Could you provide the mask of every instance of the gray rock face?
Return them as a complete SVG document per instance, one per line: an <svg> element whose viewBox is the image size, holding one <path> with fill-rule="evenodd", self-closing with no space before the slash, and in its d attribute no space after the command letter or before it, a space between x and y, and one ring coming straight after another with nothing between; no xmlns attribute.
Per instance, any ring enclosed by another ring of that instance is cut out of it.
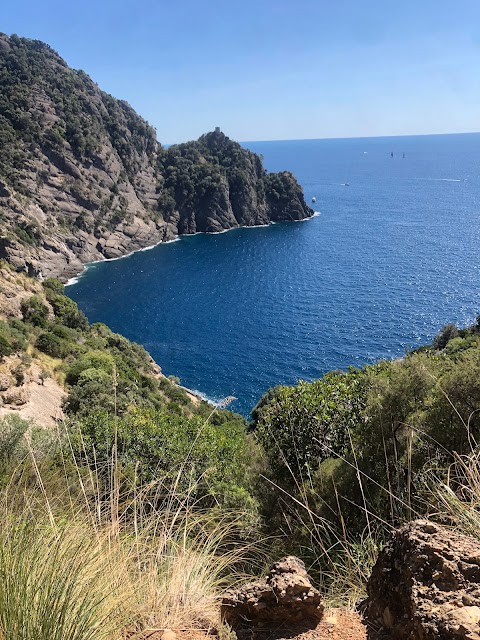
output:
<svg viewBox="0 0 480 640"><path fill-rule="evenodd" d="M302 561L293 556L288 556L275 564L266 578L250 583L239 589L227 591L222 600L222 615L225 621L234 626L254 624L261 625L282 625L308 623L313 627L322 617L324 608L319 591L313 586Z"/></svg>
<svg viewBox="0 0 480 640"><path fill-rule="evenodd" d="M367 618L375 626L383 627L391 637L403 640L457 640L463 638L480 640L480 544L477 540L458 534L451 530L425 520L417 520L397 530L381 552L368 584L368 599Z"/></svg>
<svg viewBox="0 0 480 640"><path fill-rule="evenodd" d="M259 157L218 132L202 136L198 141L163 149L156 138L156 132L129 105L106 94L83 72L70 69L57 53L44 43L0 34L0 94L8 109L2 111L5 144L0 145L0 256L30 275L56 276L65 281L82 270L85 263L122 256L142 248L172 239L180 234L211 232L284 220L301 220L314 214L306 204L300 187L291 174L266 174Z"/></svg>

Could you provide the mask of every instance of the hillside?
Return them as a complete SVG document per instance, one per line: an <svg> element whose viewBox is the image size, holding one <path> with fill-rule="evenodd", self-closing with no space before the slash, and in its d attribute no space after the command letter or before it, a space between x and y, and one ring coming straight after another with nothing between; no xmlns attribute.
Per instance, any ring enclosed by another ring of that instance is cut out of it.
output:
<svg viewBox="0 0 480 640"><path fill-rule="evenodd" d="M33 417L42 427L54 424L56 419L63 417L62 404L66 415L72 417L85 416L98 411L116 411L120 416L134 407L161 410L190 418L195 415L206 416L212 411L213 407L163 375L160 368L142 347L113 332L103 324L90 325L75 303L63 294L63 287L59 281L50 278L41 284L38 280L16 272L6 263L0 262L0 416L14 413L23 417ZM35 406L48 405L50 398L52 402L45 415L35 415ZM116 407L112 396L113 385L116 390Z"/></svg>
<svg viewBox="0 0 480 640"><path fill-rule="evenodd" d="M121 575L136 584L133 614L111 619L117 627L148 638L152 629L187 629L221 628L219 602L233 602L224 588L236 580L239 569L261 573L265 561L294 553L303 558L328 605L353 605L364 599L367 580L370 585L366 629L359 615L334 609L311 631L280 636L316 639L323 633L339 638L377 638L371 631L392 623L381 612L392 609L402 625L418 598L431 601L430 591L409 589L400 602L398 594L415 564L405 560L405 550L432 563L447 561L443 577L452 567L460 587L442 592L463 621L461 608L478 582L478 541L479 467L478 463L480 351L480 321L464 330L448 324L431 344L394 361L384 361L358 369L330 372L320 380L271 389L257 404L248 434L244 419L196 400L162 374L145 350L98 323L90 325L75 303L64 295L62 283L52 278L40 283L0 261L0 500L10 499L12 491L27 497L28 517L38 512L38 527L15 527L16 532L52 532L52 518L79 535L75 548L84 559L89 539L126 542L125 554L118 552L102 575ZM426 517L453 526L473 537L452 561L450 541L453 532L421 519ZM56 567L69 573L69 564L50 562L50 555L25 559L28 570L54 566L52 585L57 583ZM451 616L426 607L418 624L452 625ZM24 573L18 572L14 550L7 589ZM189 584L193 585L178 608L178 584ZM13 523L26 517L14 500ZM414 579L419 583L427 576L427 588L438 589L422 570ZM252 589L264 597L257 580L238 589ZM48 508L31 509L45 495ZM33 417L45 430L17 417ZM26 605L9 609L7 621ZM480 609L476 618L465 618L473 628L480 619ZM397 529L400 524L416 519L416 523ZM117 596L127 603L131 592ZM269 540L268 550L257 541ZM45 550L53 544L47 536Z"/></svg>
<svg viewBox="0 0 480 640"><path fill-rule="evenodd" d="M55 276L64 280L80 271L86 262L115 257L186 233L211 232L284 220L300 220L313 214L305 202L301 188L290 173L268 174L264 169L260 158L220 132L206 134L197 141L165 148L157 141L155 130L126 103L103 92L84 72L70 69L58 54L42 42L0 34L0 256L31 275Z"/></svg>

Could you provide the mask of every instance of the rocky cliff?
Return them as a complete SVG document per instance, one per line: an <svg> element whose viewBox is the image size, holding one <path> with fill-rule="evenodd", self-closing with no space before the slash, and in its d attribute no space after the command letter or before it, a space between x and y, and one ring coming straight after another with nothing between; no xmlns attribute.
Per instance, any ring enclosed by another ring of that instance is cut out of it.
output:
<svg viewBox="0 0 480 640"><path fill-rule="evenodd" d="M206 134L196 141L164 149L157 140L155 130L126 103L107 95L83 72L70 69L58 54L44 43L0 34L0 256L31 274L54 275L64 280L82 270L84 262L115 257L186 233L211 232L284 220L300 220L313 214L305 202L301 188L290 173L269 174L264 169L260 158L219 132Z"/></svg>

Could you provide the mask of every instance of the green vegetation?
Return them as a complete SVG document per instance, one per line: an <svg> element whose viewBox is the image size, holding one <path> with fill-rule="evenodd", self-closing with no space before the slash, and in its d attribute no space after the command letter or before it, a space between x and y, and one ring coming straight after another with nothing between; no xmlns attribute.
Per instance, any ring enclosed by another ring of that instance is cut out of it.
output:
<svg viewBox="0 0 480 640"><path fill-rule="evenodd" d="M207 403L193 404L187 393L170 381L156 373L150 357L142 347L113 332L102 324L89 325L87 319L74 302L63 294L63 284L53 279L48 279L43 283L44 295L32 295L21 302L22 320L11 318L0 323L0 343L4 356L27 348L28 343L40 352L58 360L51 373L66 381L69 391L65 406L68 416L88 415L98 410L115 411L120 417L131 407L140 407L160 410L168 407L169 411L186 416L195 414L206 415L209 410Z"/></svg>
<svg viewBox="0 0 480 640"><path fill-rule="evenodd" d="M25 325L18 319L13 318L8 321L0 320L0 363L4 356L10 355L16 352L20 352L25 350L27 345L27 333Z"/></svg>
<svg viewBox="0 0 480 640"><path fill-rule="evenodd" d="M156 139L155 130L126 103L103 92L84 72L71 69L53 49L39 41L0 34L0 194L15 197L16 209L7 199L0 201L0 233L5 256L23 249L30 255L50 242L52 228L69 239L80 231L92 234L97 238L106 237L122 223L131 224L135 215L156 223L169 222L181 233L218 230L235 226L267 223L271 220L303 219L312 213L304 201L302 190L291 173L268 174L263 167L261 158L219 132L206 134L196 141L163 149ZM73 253L78 255L80 244L67 243ZM70 201L66 211L56 203L64 199ZM61 198L52 197L52 188L62 192ZM41 208L40 219L35 211L29 203ZM137 196L137 204L133 205L132 192Z"/></svg>
<svg viewBox="0 0 480 640"><path fill-rule="evenodd" d="M242 521L242 512L234 511L219 517L195 507L195 497L188 492L177 492L175 478L171 484L158 481L145 486L138 482L132 503L130 493L123 494L119 483L120 467L113 449L106 460L108 485L100 478L94 460L81 462L68 452L69 430L45 433L40 445L35 446L29 437L20 441L19 433L32 425L0 420L0 433L16 433L17 462L0 491L0 572L3 581L0 596L0 635L13 640L67 640L114 639L139 635L145 630L170 628L221 627L218 604L221 591L235 580L239 572L260 557L253 547L239 542L239 525ZM157 488L152 494L170 497L160 506L147 500L153 485Z"/></svg>
<svg viewBox="0 0 480 640"><path fill-rule="evenodd" d="M158 369L144 349L98 323L91 326L74 301L64 295L63 285L55 279L47 279L43 284L44 293L24 298L20 306L23 319L11 318L0 322L0 347L2 356L29 354L44 360L45 375L49 375L65 384L68 392L63 404L69 431L68 451L85 467L94 460L100 481L108 485L109 477L103 473L115 442L122 491L136 490L136 483L147 486L160 480L166 483L178 474L181 479L177 485L177 493L189 492L199 508L240 509L249 512L250 527L258 518L258 503L252 465L257 457L252 436L247 435L247 424L241 416L212 406L190 395L174 381L159 374ZM13 373L23 379L24 369L20 363Z"/></svg>
<svg viewBox="0 0 480 640"><path fill-rule="evenodd" d="M65 383L68 394L65 400L66 420L55 429L43 429L14 415L0 420L0 573L4 580L0 600L0 637L24 640L115 638L150 628L211 626L222 630L218 607L220 591L257 562L258 553L247 539L260 533L256 464L261 465L259 453L242 417L192 398L174 382L160 375L145 350L100 324L90 325L58 281L50 279L43 283L43 292L29 294L27 285L21 307L22 319L9 317L0 322L4 364L8 355L16 368L17 384L22 384L22 362L41 361L50 375ZM29 284L19 277L19 286Z"/></svg>
<svg viewBox="0 0 480 640"><path fill-rule="evenodd" d="M2 136L0 150L0 174L8 178L16 188L22 189L21 163L31 155L27 145L33 143L59 150L67 143L80 160L89 159L98 149L99 142L106 128L114 146L128 171L135 172L131 151L152 152L156 145L154 129L138 116L127 103L115 100L107 94L101 93L106 116L102 116L98 110L90 108L91 96L96 90L94 83L84 72L69 69L55 51L40 41L26 39L13 35L9 40L0 57L0 117ZM47 126L49 105L57 116Z"/></svg>
<svg viewBox="0 0 480 640"><path fill-rule="evenodd" d="M209 225L219 211L226 213L230 206L237 222L242 225L255 211L260 212L262 221L282 219L301 219L310 212L304 202L302 190L291 173L268 174L263 167L261 158L221 133L212 132L201 136L197 141L173 146L159 151L157 162L159 176L158 195L158 208L167 220L174 211L180 211L179 233L183 233L198 229L213 230Z"/></svg>
<svg viewBox="0 0 480 640"><path fill-rule="evenodd" d="M42 42L13 36L9 38L0 34L0 154L0 179L19 194L36 202L54 223L71 233L77 228L92 232L102 228L111 228L130 217L123 194L118 197L118 184L134 180L139 170L149 163L153 166L155 153L158 145L154 129L125 102L117 100L100 90L84 72L70 69L55 51ZM49 179L52 164L65 175L63 187L85 211L76 217L62 216L51 202L51 198L43 198L38 191ZM14 224L0 224L7 243L20 244L28 248L41 246L49 228L27 215L24 220L16 216ZM112 176L114 183L110 194L107 183L100 190L94 176L89 176L91 166L105 161L101 154L104 143L117 154L121 163L120 176ZM36 182L37 189L31 189L32 180ZM86 171L84 176L80 170L82 166Z"/></svg>
<svg viewBox="0 0 480 640"><path fill-rule="evenodd" d="M251 549L248 540L268 538L270 560L291 552L303 557L331 603L358 602L386 531L417 516L439 517L480 538L480 483L478 443L480 433L480 321L465 330L447 324L431 344L398 359L347 371L332 371L317 381L270 389L255 407L249 429L241 416L194 399L173 380L160 375L146 350L100 324L90 325L58 281L48 278L41 287L27 288L20 306L21 318L8 317L0 321L0 355L16 384L21 386L29 360L42 362L47 374L66 384L65 421L49 432L15 416L0 420L0 505L2 509L0 571L9 578L7 596L0 596L0 631L12 639L36 597L24 569L33 562L46 585L58 581L62 584L53 618L72 608L79 623L70 624L72 640L87 638L103 615L107 620L104 638L114 638L120 629L187 625L220 624L215 612L219 589L239 571L258 567L258 549ZM52 633L42 600L25 638L46 637ZM104 571L106 580L91 587L90 577ZM176 595L180 584L187 585L180 601ZM56 566L50 553L60 559ZM75 564L80 555L86 562Z"/></svg>
<svg viewBox="0 0 480 640"><path fill-rule="evenodd" d="M259 508L254 497L254 479L252 469L255 453L245 434L245 426L239 417L231 414L231 419L217 424L195 415L189 418L167 412L136 409L117 419L104 413L97 413L87 418L77 420L71 434L71 445L78 460L99 462L108 460L114 445L123 483L123 491L137 483L144 487L160 482L166 487L175 482L177 495L187 495L194 500L197 508L240 510L251 513L252 523ZM155 495L155 503L158 509L168 497ZM99 473L103 481L108 484L108 478Z"/></svg>
<svg viewBox="0 0 480 640"><path fill-rule="evenodd" d="M385 361L357 370L330 373L313 383L301 382L295 387L276 387L259 402L253 413L252 431L267 455L269 463L268 480L275 498L267 509L268 520L279 526L286 517L291 533L290 546L324 571L330 572L331 584L341 582L349 573L338 576L339 568L349 569L368 563L366 557L360 563L353 560L359 550L375 549L385 530L415 517L435 514L439 501L432 497L432 487L447 481L447 469L464 456L476 455L480 429L480 327L478 323L464 330L448 324L431 344L396 361ZM462 483L450 474L448 484L450 495L456 496ZM278 518L280 503L282 516Z"/></svg>

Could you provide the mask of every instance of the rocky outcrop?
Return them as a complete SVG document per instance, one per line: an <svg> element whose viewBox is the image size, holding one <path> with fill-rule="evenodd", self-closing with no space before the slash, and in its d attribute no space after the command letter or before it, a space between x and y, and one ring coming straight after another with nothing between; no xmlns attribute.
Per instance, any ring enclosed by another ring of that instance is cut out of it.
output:
<svg viewBox="0 0 480 640"><path fill-rule="evenodd" d="M62 402L67 395L65 391L53 377L47 375L40 360L34 359L25 366L19 356L4 358L0 365L0 419L13 414L23 419L32 420L38 425L45 427L52 427L64 418L62 407ZM21 369L21 376L18 375Z"/></svg>
<svg viewBox="0 0 480 640"><path fill-rule="evenodd" d="M375 627L379 626L388 631L390 637L405 640L455 640L463 638L480 640L480 543L475 539L458 534L454 531L425 520L417 520L397 530L381 552L368 583L368 601L367 616L370 623Z"/></svg>
<svg viewBox="0 0 480 640"><path fill-rule="evenodd" d="M56 276L65 280L81 271L86 262L123 256L134 251L187 233L220 231L237 227L264 224L279 220L300 220L314 213L305 203L301 189L291 173L267 174L259 157L218 131L203 136L197 141L164 149L157 141L155 131L129 105L106 94L83 72L70 69L58 54L44 43L0 34L0 256L30 275Z"/></svg>
<svg viewBox="0 0 480 640"><path fill-rule="evenodd" d="M43 294L43 288L40 282L22 274L14 273L11 267L0 265L0 319L11 317L21 317L21 304L23 300L37 294Z"/></svg>
<svg viewBox="0 0 480 640"><path fill-rule="evenodd" d="M241 625L294 625L303 624L314 627L322 617L324 610L320 594L317 589L313 586L302 561L295 557L289 556L276 563L266 578L248 584L239 589L228 591L224 596L222 602L222 616L227 623L235 627Z"/></svg>

